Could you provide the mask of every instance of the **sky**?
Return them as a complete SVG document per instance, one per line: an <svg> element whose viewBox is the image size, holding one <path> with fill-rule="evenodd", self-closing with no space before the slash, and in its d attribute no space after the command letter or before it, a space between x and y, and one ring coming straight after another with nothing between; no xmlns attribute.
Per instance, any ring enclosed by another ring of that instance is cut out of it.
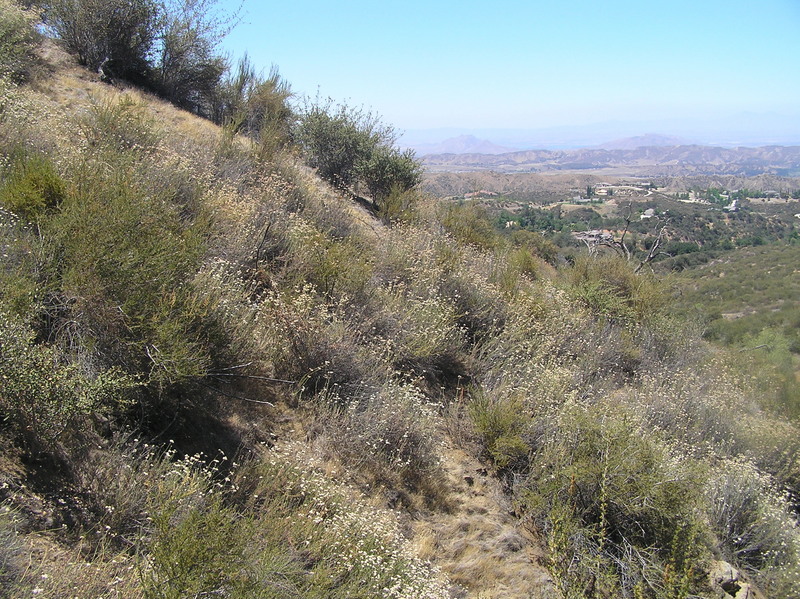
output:
<svg viewBox="0 0 800 599"><path fill-rule="evenodd" d="M800 116L800 0L672 0L665 2L614 0L497 0L478 2L471 0L339 0L335 2L308 0L245 0L241 13L242 20L221 45L234 61L246 52L257 67L267 73L274 64L298 98L318 96L370 109L399 130L442 128L537 128L623 120L708 119L748 112ZM242 0L218 0L219 10L234 10Z"/></svg>

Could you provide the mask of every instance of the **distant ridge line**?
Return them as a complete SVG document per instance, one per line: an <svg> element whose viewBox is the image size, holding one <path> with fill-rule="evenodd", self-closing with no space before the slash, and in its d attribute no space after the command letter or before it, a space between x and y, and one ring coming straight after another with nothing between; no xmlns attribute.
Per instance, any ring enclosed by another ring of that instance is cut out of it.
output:
<svg viewBox="0 0 800 599"><path fill-rule="evenodd" d="M588 148L572 150L526 150L497 154L487 154L473 153L459 154L452 153L422 156L422 162L426 168L433 171L452 170L495 170L499 172L533 172L569 170L628 169L635 171L650 170L655 174L671 175L690 174L728 174L745 175L772 174L784 176L800 176L800 146L773 146L728 148L695 144L665 146L647 146L625 149Z"/></svg>

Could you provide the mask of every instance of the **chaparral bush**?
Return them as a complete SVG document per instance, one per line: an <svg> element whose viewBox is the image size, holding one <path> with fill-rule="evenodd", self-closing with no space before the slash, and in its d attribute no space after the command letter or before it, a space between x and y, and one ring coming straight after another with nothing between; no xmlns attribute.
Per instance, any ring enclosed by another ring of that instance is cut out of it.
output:
<svg viewBox="0 0 800 599"><path fill-rule="evenodd" d="M35 53L40 40L40 34L35 30L36 17L33 11L26 11L16 2L12 0L1 0L0 5L0 78L7 78L13 82L18 83L30 78L36 68L39 61Z"/></svg>

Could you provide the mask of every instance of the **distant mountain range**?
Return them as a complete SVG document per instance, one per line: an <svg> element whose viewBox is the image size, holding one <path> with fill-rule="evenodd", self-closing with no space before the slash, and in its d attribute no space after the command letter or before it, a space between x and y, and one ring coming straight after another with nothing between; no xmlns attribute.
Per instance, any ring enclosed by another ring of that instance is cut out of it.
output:
<svg viewBox="0 0 800 599"><path fill-rule="evenodd" d="M647 176L730 175L753 176L763 174L786 176L800 176L800 146L777 146L729 148L695 145L637 146L646 140L657 141L661 137L643 136L638 143L634 138L609 143L612 149L592 148L573 150L529 150L498 154L459 154L453 153L423 156L422 161L428 171L467 171L490 170L498 172L603 171L615 174Z"/></svg>
<svg viewBox="0 0 800 599"><path fill-rule="evenodd" d="M465 134L447 139L437 143L416 143L412 148L418 156L445 154L474 154L497 155L519 151L523 148L503 146L494 143L488 140ZM659 147L683 145L692 143L684 138L649 133L644 135L624 138L592 146L592 148L612 150L621 149L635 149L641 147Z"/></svg>
<svg viewBox="0 0 800 599"><path fill-rule="evenodd" d="M600 144L595 148L609 150L630 150L645 147L666 147L686 145L690 145L691 142L682 138L657 134L645 134L645 135L623 138Z"/></svg>
<svg viewBox="0 0 800 599"><path fill-rule="evenodd" d="M447 139L439 143L423 143L415 145L414 149L418 155L454 153L454 154L471 153L475 153L493 155L506 153L514 151L520 148L511 148L497 145L487 140L479 139L472 135L462 135Z"/></svg>
<svg viewBox="0 0 800 599"><path fill-rule="evenodd" d="M584 148L633 149L633 146L620 147L620 141L638 146L690 145L694 144L727 147L758 147L772 145L792 146L800 144L800 114L744 113L698 118L669 119L630 121L611 121L578 125L559 125L534 129L462 128L417 129L404 131L399 145L416 150L417 155L448 153L476 153L495 154L501 151L534 149L563 150ZM493 150L480 149L481 144Z"/></svg>

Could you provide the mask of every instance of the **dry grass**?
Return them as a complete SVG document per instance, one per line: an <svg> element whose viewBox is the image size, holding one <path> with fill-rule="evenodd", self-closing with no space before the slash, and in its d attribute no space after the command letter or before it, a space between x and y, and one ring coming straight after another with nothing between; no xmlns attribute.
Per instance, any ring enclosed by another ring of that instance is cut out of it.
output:
<svg viewBox="0 0 800 599"><path fill-rule="evenodd" d="M112 597L116 599L139 599L143 596L140 586L135 558L126 552L88 550L88 544L80 543L72 547L66 547L57 541L53 535L34 533L25 535L18 542L19 555L13 582L3 589L9 599L19 599L33 597L49 599L62 599L66 597Z"/></svg>

